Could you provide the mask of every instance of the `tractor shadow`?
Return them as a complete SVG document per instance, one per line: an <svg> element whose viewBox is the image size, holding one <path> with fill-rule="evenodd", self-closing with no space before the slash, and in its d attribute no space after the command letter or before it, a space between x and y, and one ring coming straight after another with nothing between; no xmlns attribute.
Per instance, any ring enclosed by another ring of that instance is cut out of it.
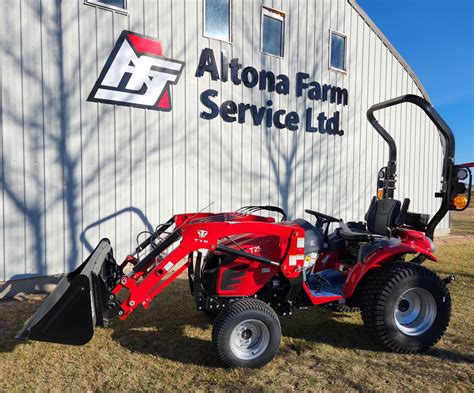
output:
<svg viewBox="0 0 474 393"><path fill-rule="evenodd" d="M125 321L115 320L110 328L112 339L123 347L131 351L155 356L184 364L203 365L213 368L220 368L221 366L211 342L212 319L203 313L197 311L193 299L190 295L187 280L178 279L167 288L162 295L157 297L148 310L139 308ZM280 317L284 343L281 349L282 356L289 351L298 353L308 350L308 344L327 344L336 348L384 353L386 349L375 341L368 331L362 325L358 314L333 312L317 307L306 310L296 311L292 317ZM42 295L29 295L24 298L16 300L0 300L0 352L11 352L22 343L13 337L20 330L26 320L34 313L46 296ZM466 363L474 363L474 356L469 354L442 348L436 346L424 354L437 359Z"/></svg>
<svg viewBox="0 0 474 393"><path fill-rule="evenodd" d="M178 279L165 290L163 294L154 301L148 310L138 309L125 321L114 321L112 327L112 339L131 351L158 356L170 360L186 364L206 365L208 367L221 367L211 342L212 319L203 313L197 311L193 300L190 296L187 280ZM281 317L282 331L284 337L289 338L306 340L315 343L329 344L335 347L350 349L358 349L374 351L385 351L372 338L362 325L355 322L353 314L335 313L315 307L311 309L298 311L291 317ZM299 350L293 344L289 344L289 350Z"/></svg>
<svg viewBox="0 0 474 393"><path fill-rule="evenodd" d="M211 337L212 321L210 317L196 310L194 300L190 294L187 280L177 279L152 302L148 310L138 307L126 321L114 321L110 328L112 332L111 338L130 351L157 356L166 359L186 364L195 364L200 365L205 364L209 367L220 367L219 361L215 355L210 338Z"/></svg>
<svg viewBox="0 0 474 393"><path fill-rule="evenodd" d="M125 321L115 321L112 327L112 338L122 346L132 351L156 356L185 364L204 365L214 368L220 368L221 366L211 342L212 319L203 313L197 311L193 300L190 294L187 280L177 279L152 304L148 310L138 309ZM299 353L307 348L306 342L313 344L327 344L339 349L361 350L379 353L387 352L387 349L377 342L362 324L358 313L334 312L318 307L305 310L298 310L290 317L280 317L283 339L294 339L283 345L280 353L291 351ZM473 362L473 356L436 347L423 354L439 359L461 362Z"/></svg>

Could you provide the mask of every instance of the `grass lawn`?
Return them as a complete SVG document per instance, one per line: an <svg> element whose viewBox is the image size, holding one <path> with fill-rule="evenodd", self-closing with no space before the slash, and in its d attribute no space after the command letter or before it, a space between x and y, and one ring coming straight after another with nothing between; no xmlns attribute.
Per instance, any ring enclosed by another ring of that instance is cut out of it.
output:
<svg viewBox="0 0 474 393"><path fill-rule="evenodd" d="M460 212L451 212L451 220L454 225L452 227L452 231L451 231L453 235L474 235L474 203L472 203L469 208L464 211ZM474 191L473 196L474 198Z"/></svg>
<svg viewBox="0 0 474 393"><path fill-rule="evenodd" d="M178 279L158 297L148 311L139 309L124 322L118 321L109 329L97 329L93 340L85 346L75 347L36 342L18 342L13 339L15 333L35 310L44 296L28 297L25 301L0 301L0 391L60 391L131 390L202 391L206 390L247 391L303 391L326 390L335 391L358 390L393 391L474 391L474 208L466 212L454 215L454 233L469 235L437 240L439 263L425 264L443 277L450 273L456 274L456 282L450 286L453 303L452 321L444 337L431 351L416 355L402 355L389 352L375 342L363 326L360 315L332 312L317 308L298 311L291 317L282 317L283 338L280 351L275 360L260 370L232 370L221 368L211 345L211 320L197 311L188 291L187 280Z"/></svg>

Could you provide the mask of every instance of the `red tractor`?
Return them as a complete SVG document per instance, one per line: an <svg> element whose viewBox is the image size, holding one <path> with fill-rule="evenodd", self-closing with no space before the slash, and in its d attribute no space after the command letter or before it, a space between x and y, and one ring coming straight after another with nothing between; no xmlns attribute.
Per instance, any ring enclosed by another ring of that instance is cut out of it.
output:
<svg viewBox="0 0 474 393"><path fill-rule="evenodd" d="M293 310L314 305L326 305L360 308L364 323L385 346L399 353L414 353L431 347L441 338L449 323L451 308L450 296L446 285L453 280L452 276L442 279L420 264L427 259L435 261L433 235L436 226L449 210L464 210L470 202L471 174L469 166L454 165L454 138L450 129L428 102L417 96L407 95L373 106L368 112L368 119L389 146L389 162L379 173L377 197L373 197L363 222L344 222L338 218L310 210L305 211L315 219L314 224L302 219L287 220L284 210L271 206L252 206L228 213L192 213L176 215L160 226L119 265L115 262L110 242L104 238L85 262L77 269L65 277L18 334L18 338L79 345L85 344L92 338L95 326L106 326L112 318L126 319L138 306L147 308L152 300L187 268L190 289L199 310L215 317L213 325L212 342L222 363L231 367L261 367L274 357L280 345L281 329L277 314L290 316ZM444 148L442 188L435 196L441 198L441 207L430 221L428 215L408 212L410 200L394 200L396 161L395 141L375 119L374 111L406 102L415 104L425 111L438 128ZM268 210L282 215L280 223L270 216L254 214L262 210ZM338 227L330 233L328 228L335 223Z"/></svg>

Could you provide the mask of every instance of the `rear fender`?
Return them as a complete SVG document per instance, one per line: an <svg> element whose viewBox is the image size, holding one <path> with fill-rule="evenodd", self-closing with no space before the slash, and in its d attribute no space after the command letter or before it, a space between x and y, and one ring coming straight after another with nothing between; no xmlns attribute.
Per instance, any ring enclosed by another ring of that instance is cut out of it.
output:
<svg viewBox="0 0 474 393"><path fill-rule="evenodd" d="M437 258L431 253L416 245L409 245L403 242L399 244L375 251L362 260L358 262L350 272L347 278L344 288L345 297L348 298L352 296L360 283L369 271L379 268L388 263L399 260L403 255L412 254L420 254L432 261L437 261Z"/></svg>

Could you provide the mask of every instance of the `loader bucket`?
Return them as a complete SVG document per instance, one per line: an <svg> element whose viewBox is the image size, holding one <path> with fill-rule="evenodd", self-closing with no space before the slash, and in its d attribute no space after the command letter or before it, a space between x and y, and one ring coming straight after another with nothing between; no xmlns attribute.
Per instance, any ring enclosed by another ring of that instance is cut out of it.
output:
<svg viewBox="0 0 474 393"><path fill-rule="evenodd" d="M121 276L121 271L114 259L112 248L108 239L102 239L90 256L74 271L61 280L56 288L29 319L18 333L16 338L26 340L27 339L73 345L84 345L92 338L95 326L103 326L113 317L119 314L121 310L120 303L111 291Z"/></svg>

